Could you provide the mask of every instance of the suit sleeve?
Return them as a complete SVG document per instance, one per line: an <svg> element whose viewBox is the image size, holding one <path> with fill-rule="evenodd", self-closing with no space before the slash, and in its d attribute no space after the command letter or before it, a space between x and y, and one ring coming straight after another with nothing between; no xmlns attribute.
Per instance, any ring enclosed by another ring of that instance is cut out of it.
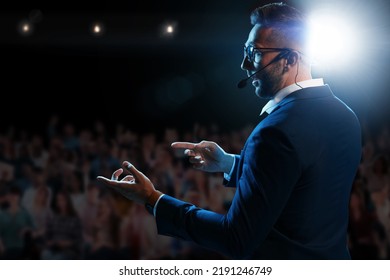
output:
<svg viewBox="0 0 390 280"><path fill-rule="evenodd" d="M224 215L199 208L195 206L166 195L161 199L157 208L156 221L159 234L171 236L195 242L197 244L216 251L234 259L245 259L250 257L254 250L260 246L279 217L300 175L301 169L297 153L288 137L281 131L275 128L263 128L255 133L249 139L245 150L241 155L241 161L242 170L237 181L237 189L229 211Z"/></svg>

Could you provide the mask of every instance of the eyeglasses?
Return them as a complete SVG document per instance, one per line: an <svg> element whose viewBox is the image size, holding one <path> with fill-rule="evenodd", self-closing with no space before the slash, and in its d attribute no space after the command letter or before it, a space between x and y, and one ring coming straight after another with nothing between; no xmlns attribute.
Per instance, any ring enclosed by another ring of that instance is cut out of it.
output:
<svg viewBox="0 0 390 280"><path fill-rule="evenodd" d="M258 63L260 62L264 52L273 52L290 51L290 49L286 48L258 48L254 47L251 45L247 46L244 46L244 57L245 55L248 59L248 61L254 63L252 62Z"/></svg>

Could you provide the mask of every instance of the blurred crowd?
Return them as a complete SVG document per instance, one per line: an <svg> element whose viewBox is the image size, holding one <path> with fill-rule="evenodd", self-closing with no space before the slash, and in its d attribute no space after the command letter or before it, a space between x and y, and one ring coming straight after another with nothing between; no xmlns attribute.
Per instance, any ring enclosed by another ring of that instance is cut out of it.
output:
<svg viewBox="0 0 390 280"><path fill-rule="evenodd" d="M170 146L172 142L179 141L197 142L205 139L217 142L225 150L232 153L239 153L253 127L252 123L238 130L223 131L215 124L203 125L195 124L187 129L165 128L160 131L137 131L120 124L110 131L103 122L97 121L88 128L79 128L76 123L63 121L54 115L47 123L44 132L21 131L12 126L0 135L0 259L225 259L220 255L188 242L157 234L154 217L147 213L143 206L131 202L96 181L96 176L102 175L110 178L113 171L121 166L122 161L128 160L152 180L157 189L165 193L219 213L225 213L229 208L235 189L223 187L223 174L205 173L192 168L182 150L173 150ZM350 205L349 244L353 259L390 259L390 183L389 168L390 132L387 123L374 133L363 127L363 150L361 164L353 184Z"/></svg>

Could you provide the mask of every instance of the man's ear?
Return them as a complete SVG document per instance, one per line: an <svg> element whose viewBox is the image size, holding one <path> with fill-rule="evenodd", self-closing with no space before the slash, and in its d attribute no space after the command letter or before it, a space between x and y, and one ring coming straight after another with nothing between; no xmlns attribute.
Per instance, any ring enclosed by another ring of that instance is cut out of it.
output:
<svg viewBox="0 0 390 280"><path fill-rule="evenodd" d="M295 65L298 61L299 57L299 53L296 51L290 51L286 58L287 61L286 66L291 65L291 66Z"/></svg>

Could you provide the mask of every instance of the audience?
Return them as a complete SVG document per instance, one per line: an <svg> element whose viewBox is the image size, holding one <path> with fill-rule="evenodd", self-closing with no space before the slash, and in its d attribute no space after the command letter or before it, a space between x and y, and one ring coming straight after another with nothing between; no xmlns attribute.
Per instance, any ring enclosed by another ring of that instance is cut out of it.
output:
<svg viewBox="0 0 390 280"><path fill-rule="evenodd" d="M54 195L52 207L53 215L46 221L45 242L41 257L43 259L55 260L78 259L82 258L82 226L81 221L73 205L73 203L69 194L66 190L60 190Z"/></svg>
<svg viewBox="0 0 390 280"><path fill-rule="evenodd" d="M220 255L188 242L158 235L152 216L141 206L130 202L95 181L97 175L111 176L112 171L121 166L122 160L129 160L141 169L154 183L163 192L219 213L226 213L236 190L222 186L223 175L200 172L192 168L182 152L170 149L170 144L178 139L195 142L204 139L211 139L220 143L224 150L239 153L251 129L251 125L235 131L223 131L215 124L203 125L196 123L185 131L170 127L157 131L138 132L119 124L112 133L102 122L97 121L88 128L80 128L68 121L53 115L46 125L46 133L19 131L12 127L0 136L0 259L225 259ZM363 152L360 166L353 185L350 204L349 245L353 259L390 259L390 172L389 168L390 134L386 123L376 131L370 131L364 126Z"/></svg>
<svg viewBox="0 0 390 280"><path fill-rule="evenodd" d="M10 186L10 187L6 194L6 199L7 207L0 212L0 259L24 259L26 256L26 251L28 247L27 240L31 238L31 233L34 227L31 215L21 204L21 198L22 194L20 189L15 186Z"/></svg>

